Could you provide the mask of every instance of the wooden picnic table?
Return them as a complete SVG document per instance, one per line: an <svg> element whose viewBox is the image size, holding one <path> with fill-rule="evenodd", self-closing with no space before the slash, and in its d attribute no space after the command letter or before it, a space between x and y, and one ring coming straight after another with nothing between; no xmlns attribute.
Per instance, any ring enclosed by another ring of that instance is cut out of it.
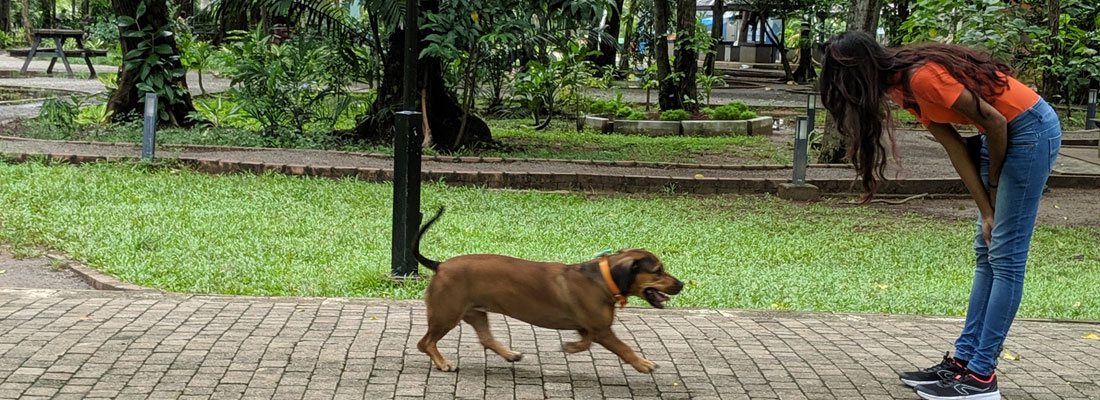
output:
<svg viewBox="0 0 1100 400"><path fill-rule="evenodd" d="M84 38L85 32L81 30L59 29L38 29L33 32L34 40L32 46L27 53L26 60L19 74L26 74L31 61L36 55L40 56L44 55L52 57L47 73L51 73L58 58L62 60L69 78L75 78L66 53L83 56L90 71L90 78L95 78L96 74L90 58L91 55L96 54L95 51L84 47ZM56 45L54 49L39 49L43 39L53 39ZM75 39L78 50L64 50L64 44L67 39Z"/></svg>

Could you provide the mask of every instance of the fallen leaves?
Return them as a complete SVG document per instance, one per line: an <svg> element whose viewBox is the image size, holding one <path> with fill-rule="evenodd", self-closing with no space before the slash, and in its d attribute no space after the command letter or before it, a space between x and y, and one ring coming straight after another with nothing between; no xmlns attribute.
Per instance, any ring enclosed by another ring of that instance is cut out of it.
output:
<svg viewBox="0 0 1100 400"><path fill-rule="evenodd" d="M1013 361L1020 360L1021 356L1018 354L1012 352L1007 349L1003 349L1000 357L1006 360Z"/></svg>
<svg viewBox="0 0 1100 400"><path fill-rule="evenodd" d="M1094 332L1089 332L1089 333L1083 336L1082 338L1088 340L1100 340L1100 335Z"/></svg>
<svg viewBox="0 0 1100 400"><path fill-rule="evenodd" d="M696 174L693 176L697 179L700 179L704 178L704 175L702 174Z"/></svg>

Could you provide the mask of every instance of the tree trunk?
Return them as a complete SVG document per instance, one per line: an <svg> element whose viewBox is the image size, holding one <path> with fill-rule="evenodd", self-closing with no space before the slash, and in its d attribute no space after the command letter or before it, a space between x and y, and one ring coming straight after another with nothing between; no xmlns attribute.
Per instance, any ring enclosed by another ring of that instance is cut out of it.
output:
<svg viewBox="0 0 1100 400"><path fill-rule="evenodd" d="M803 23L800 35L801 39L799 49L799 64L798 68L794 73L794 80L800 84L808 82L816 78L816 71L813 64L812 55L812 32L808 23Z"/></svg>
<svg viewBox="0 0 1100 400"><path fill-rule="evenodd" d="M1054 100L1059 93L1059 77L1052 73L1049 68L1042 72L1042 85L1041 90L1043 98ZM1061 11L1060 0L1047 0L1048 29L1052 38L1056 37L1059 33L1060 28L1059 24ZM1058 41L1052 39L1050 49L1050 58L1056 62L1061 58L1061 47Z"/></svg>
<svg viewBox="0 0 1100 400"><path fill-rule="evenodd" d="M473 113L468 115L462 140L455 146L464 114L454 92L447 87L444 81L442 64L439 58L426 56L419 59L418 67L418 88L422 101L420 106L426 126L425 131L430 132L431 142L438 151L452 151L462 147L471 147L491 140L491 131L485 122ZM356 139L378 142L392 140L395 130L393 113L401 108L402 102L401 94L403 73L403 28L398 28L389 36L388 50L383 60L384 69L382 82L378 90L378 96L369 112L372 116L360 123L352 133ZM421 0L421 9L426 12L439 12L439 0ZM427 45L425 37L432 32L422 29L419 36L421 49Z"/></svg>
<svg viewBox="0 0 1100 400"><path fill-rule="evenodd" d="M618 43L617 43L620 31L622 9L624 4L624 0L615 0L614 7L609 10L606 32L612 40L611 44L600 40L598 47L600 54L596 56L594 62L597 67L605 67L615 65Z"/></svg>
<svg viewBox="0 0 1100 400"><path fill-rule="evenodd" d="M41 25L42 29L49 29L53 28L54 20L55 6L54 0L41 0L40 4L42 13L42 23Z"/></svg>
<svg viewBox="0 0 1100 400"><path fill-rule="evenodd" d="M657 77L659 84L658 102L661 110L682 109L683 105L676 82L669 78L672 72L670 62L667 38L668 34L669 5L668 0L654 0L654 23L655 41L651 45L655 46L657 69Z"/></svg>
<svg viewBox="0 0 1100 400"><path fill-rule="evenodd" d="M113 92L107 102L108 109L112 111L114 121L121 121L131 114L142 114L144 93L136 87L142 81L139 68L129 69L122 67L118 76L118 89ZM137 19L139 26L167 27L169 22L166 0L145 0L146 11L141 18ZM177 104L165 104L171 124L177 126L191 125L187 114L195 111L190 94L184 90L184 95L177 97ZM136 17L138 6L143 0L112 0L111 3L116 17L123 16ZM122 55L139 46L143 38L128 38L123 35L129 27L120 27ZM180 55L173 36L158 38L154 45L169 45L174 56ZM186 88L186 76L172 79L172 84ZM183 69L177 57L172 63L172 69ZM159 102L167 102L165 98L160 98Z"/></svg>
<svg viewBox="0 0 1100 400"><path fill-rule="evenodd" d="M675 69L680 78L678 85L679 91L678 95L680 99L698 99L697 88L698 53L691 46L691 34L695 32L696 25L695 12L696 0L678 0L677 13L677 49L675 63ZM698 102L684 102L681 108L693 112L699 109ZM683 38L679 35L688 35Z"/></svg>
<svg viewBox="0 0 1100 400"><path fill-rule="evenodd" d="M722 33L724 25L724 0L715 0L712 9L712 29L711 34L714 41L712 47L712 51L705 56L704 66L706 75L714 75L714 68L718 52L721 47Z"/></svg>
<svg viewBox="0 0 1100 400"><path fill-rule="evenodd" d="M893 17L888 19L884 23L886 32L890 40L890 46L899 46L903 44L902 41L903 36L901 26L909 17L911 13L909 9L910 0L896 0L892 3L894 13Z"/></svg>
<svg viewBox="0 0 1100 400"><path fill-rule="evenodd" d="M623 71L631 70L631 58L633 54L632 42L635 29L634 23L637 11L638 3L644 0L631 0L630 6L628 12L625 14L624 41L622 49L620 53L620 58L619 69Z"/></svg>
<svg viewBox="0 0 1100 400"><path fill-rule="evenodd" d="M33 32L35 28L34 24L31 18L29 13L30 7L30 0L22 0L22 16L24 32L28 45L33 45L33 38L34 40Z"/></svg>
<svg viewBox="0 0 1100 400"><path fill-rule="evenodd" d="M90 4L91 0L84 0L81 4L81 16L85 18L90 21Z"/></svg>
<svg viewBox="0 0 1100 400"><path fill-rule="evenodd" d="M875 35L877 28L882 5L881 0L854 0L850 5L847 21L847 31L863 31ZM823 163L836 163L843 162L847 151L847 145L846 140L837 128L837 124L830 112L826 117L826 125L818 162Z"/></svg>
<svg viewBox="0 0 1100 400"><path fill-rule="evenodd" d="M882 0L853 0L850 4L849 9L849 13L846 20L846 31L863 31L875 36L878 26L882 5Z"/></svg>
<svg viewBox="0 0 1100 400"><path fill-rule="evenodd" d="M785 76L783 81L790 81L794 80L794 77L787 54L787 49L785 46L785 39L778 37L771 27L771 25L767 23L768 16L764 15L762 19L764 20L764 31L766 37L770 37L779 53ZM784 19L784 26L786 22Z"/></svg>
<svg viewBox="0 0 1100 400"><path fill-rule="evenodd" d="M0 31L7 32L11 32L11 0L0 0Z"/></svg>
<svg viewBox="0 0 1100 400"><path fill-rule="evenodd" d="M214 36L212 42L216 45L221 44L227 36L228 32L236 30L248 30L248 13L244 12L225 12L220 19L220 25L218 31Z"/></svg>

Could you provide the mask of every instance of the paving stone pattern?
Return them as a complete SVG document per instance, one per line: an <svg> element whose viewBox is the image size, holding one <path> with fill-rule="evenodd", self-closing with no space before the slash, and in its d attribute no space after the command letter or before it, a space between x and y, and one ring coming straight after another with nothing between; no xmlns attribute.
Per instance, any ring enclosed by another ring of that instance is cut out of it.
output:
<svg viewBox="0 0 1100 400"><path fill-rule="evenodd" d="M936 362L962 324L957 318L688 309L651 310L629 308L621 313L614 328L626 342L662 367L653 374L639 374L602 348L567 356L559 349L562 342L573 338L575 333L547 330L495 315L491 318L496 335L526 357L514 365L482 349L473 330L464 324L440 342L441 351L460 365L459 373L439 373L415 347L426 328L422 302L358 299L267 298L100 291L0 290L0 398L236 399L240 398L311 399L451 399L633 398L638 399L914 399L913 392L898 382L893 371ZM1084 332L1100 330L1100 324L1017 322L1006 346L1023 356L1019 361L1002 361L1002 387L1008 399L1100 399L1100 342L1082 339Z"/></svg>

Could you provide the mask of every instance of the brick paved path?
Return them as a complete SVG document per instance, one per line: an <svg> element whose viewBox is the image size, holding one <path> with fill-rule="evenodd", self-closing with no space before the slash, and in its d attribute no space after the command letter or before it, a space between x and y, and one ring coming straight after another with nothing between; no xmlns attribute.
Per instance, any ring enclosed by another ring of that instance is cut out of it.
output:
<svg viewBox="0 0 1100 400"><path fill-rule="evenodd" d="M567 356L558 348L563 340L572 340L573 333L537 329L518 321L493 316L497 336L527 356L514 365L482 350L471 328L464 325L439 343L443 353L459 363L459 373L444 373L431 369L429 359L414 348L425 329L423 308L419 301L227 297L128 292L0 290L0 398L290 398L299 399L478 398L587 398L915 399L913 393L898 383L893 371L936 362L959 328L960 319L753 311L627 309L614 327L623 339L662 367L652 375L639 374L602 348ZM1100 399L1100 341L1082 339L1084 333L1100 331L1100 324L1018 322L1006 346L1023 356L1019 361L1002 361L1002 387L1008 399Z"/></svg>

